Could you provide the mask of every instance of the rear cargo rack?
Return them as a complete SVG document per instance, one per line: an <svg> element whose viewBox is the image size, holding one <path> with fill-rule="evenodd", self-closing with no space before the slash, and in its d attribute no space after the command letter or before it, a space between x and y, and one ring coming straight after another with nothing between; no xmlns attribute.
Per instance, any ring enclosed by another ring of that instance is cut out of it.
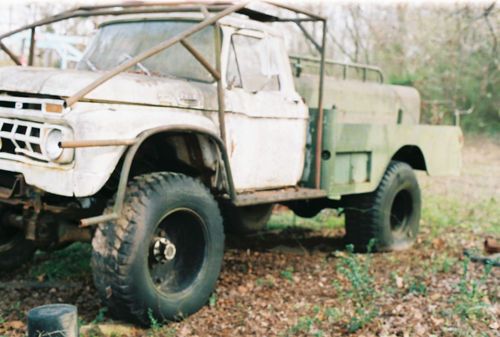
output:
<svg viewBox="0 0 500 337"><path fill-rule="evenodd" d="M384 83L384 75L382 71L379 67L365 64L340 62L340 61L325 59L325 75L345 79L360 79L364 82L371 81L375 81L380 83ZM321 59L312 57L300 56L289 56L290 62L294 70L295 76L300 77L301 72L312 73L317 73L320 66ZM357 76L352 76L352 71L349 73L349 69L354 70ZM374 74L374 78L370 76Z"/></svg>

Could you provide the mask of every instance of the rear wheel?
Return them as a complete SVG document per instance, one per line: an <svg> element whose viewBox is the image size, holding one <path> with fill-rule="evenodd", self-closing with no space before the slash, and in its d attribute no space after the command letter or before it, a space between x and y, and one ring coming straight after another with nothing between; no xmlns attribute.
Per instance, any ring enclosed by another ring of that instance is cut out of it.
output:
<svg viewBox="0 0 500 337"><path fill-rule="evenodd" d="M31 260L35 251L35 246L33 241L26 240L23 230L13 227L9 227L2 223L0 223L0 270L9 271L20 267L25 263Z"/></svg>
<svg viewBox="0 0 500 337"><path fill-rule="evenodd" d="M168 173L155 173L138 177L129 185L122 215L118 221L99 226L93 241L92 264L95 284L104 303L114 316L132 320L148 326L151 322L151 316L158 320L179 320L197 311L206 303L214 288L220 271L223 256L224 236L221 216L216 202L206 187L196 180L180 174Z"/></svg>
<svg viewBox="0 0 500 337"><path fill-rule="evenodd" d="M418 182L412 168L407 163L392 161L387 169L381 182L376 190L371 193L355 196L350 200L345 212L346 216L346 242L353 244L358 251L365 251L370 241L375 240L375 250L382 251L402 250L410 247L415 241L418 233L421 208L421 197Z"/></svg>

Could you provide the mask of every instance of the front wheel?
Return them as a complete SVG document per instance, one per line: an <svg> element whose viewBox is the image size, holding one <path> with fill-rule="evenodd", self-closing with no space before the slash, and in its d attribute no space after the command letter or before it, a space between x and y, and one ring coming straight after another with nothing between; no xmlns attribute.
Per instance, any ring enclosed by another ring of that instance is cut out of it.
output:
<svg viewBox="0 0 500 337"><path fill-rule="evenodd" d="M356 250L365 252L371 240L374 239L374 249L380 251L402 250L410 247L415 241L418 233L421 208L421 197L417 179L412 168L406 163L395 161L391 161L378 187L374 192L352 197L345 210L346 220L346 241L354 245Z"/></svg>
<svg viewBox="0 0 500 337"><path fill-rule="evenodd" d="M102 300L114 316L135 321L145 325L151 324L151 317L159 321L168 320L179 320L199 310L207 301L214 289L220 270L223 258L224 238L222 219L216 202L206 187L195 179L180 174L170 173L155 173L137 177L129 184L122 214L119 220L101 225L96 232L93 242L92 264L95 284Z"/></svg>

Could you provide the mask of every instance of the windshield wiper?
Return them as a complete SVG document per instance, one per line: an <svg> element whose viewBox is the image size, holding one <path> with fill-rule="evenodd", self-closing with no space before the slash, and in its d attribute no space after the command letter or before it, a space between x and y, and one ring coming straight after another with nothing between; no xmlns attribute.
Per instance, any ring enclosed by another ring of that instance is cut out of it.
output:
<svg viewBox="0 0 500 337"><path fill-rule="evenodd" d="M136 65L148 76L151 76L151 72L141 63L139 61ZM129 60L133 58L132 56L126 53L123 53L124 56Z"/></svg>

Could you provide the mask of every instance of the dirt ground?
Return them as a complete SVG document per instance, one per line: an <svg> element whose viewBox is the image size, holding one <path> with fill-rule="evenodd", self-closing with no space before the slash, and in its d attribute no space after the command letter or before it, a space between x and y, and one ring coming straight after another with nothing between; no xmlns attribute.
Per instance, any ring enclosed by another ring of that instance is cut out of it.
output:
<svg viewBox="0 0 500 337"><path fill-rule="evenodd" d="M500 140L476 137L466 139L462 177L431 178L419 173L424 202L420 234L417 244L408 251L382 254L360 255L348 253L343 242L343 221L331 211L325 211L312 220L303 220L282 209L275 212L269 226L270 230L244 239L228 238L223 270L216 290L205 307L194 315L179 323L155 323L152 329L143 330L114 322L106 315L106 308L101 308L91 277L89 263L90 247L83 244L71 246L61 252L39 253L32 264L23 267L14 273L0 275L0 336L23 336L27 310L38 305L63 302L77 305L86 336L313 336L476 336L500 336L500 268L491 268L464 260L463 249L477 248L480 252L485 236L500 237Z"/></svg>

